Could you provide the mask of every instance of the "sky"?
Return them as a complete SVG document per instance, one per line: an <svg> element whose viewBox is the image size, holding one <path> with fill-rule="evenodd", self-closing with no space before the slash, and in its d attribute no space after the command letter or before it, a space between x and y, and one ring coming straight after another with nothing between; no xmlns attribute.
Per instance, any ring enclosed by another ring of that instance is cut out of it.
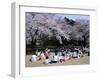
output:
<svg viewBox="0 0 100 80"><path fill-rule="evenodd" d="M45 13L48 14L55 14L56 15L55 18L60 17L61 17L63 20L65 16L66 17L73 20L79 19L84 20L89 20L90 18L90 16L88 15L76 14L65 14L53 13ZM35 14L46 14L44 13L39 13L41 12L36 13L36 11ZM34 13L34 12L30 12L33 13ZM30 13L29 11L28 13Z"/></svg>
<svg viewBox="0 0 100 80"><path fill-rule="evenodd" d="M82 15L76 14L78 15L74 14L61 14L57 16L62 16L63 19L65 16L70 19L74 20L79 19L85 20L89 20L90 16L88 15Z"/></svg>

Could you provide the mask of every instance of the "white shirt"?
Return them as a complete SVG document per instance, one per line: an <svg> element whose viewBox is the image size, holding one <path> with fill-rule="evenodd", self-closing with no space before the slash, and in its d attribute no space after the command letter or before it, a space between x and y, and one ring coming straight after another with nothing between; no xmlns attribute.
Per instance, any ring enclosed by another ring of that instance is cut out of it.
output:
<svg viewBox="0 0 100 80"><path fill-rule="evenodd" d="M40 54L40 52L38 52L37 55L38 57Z"/></svg>
<svg viewBox="0 0 100 80"><path fill-rule="evenodd" d="M73 52L74 57L77 57L77 52Z"/></svg>
<svg viewBox="0 0 100 80"><path fill-rule="evenodd" d="M45 54L48 55L48 51L46 51Z"/></svg>
<svg viewBox="0 0 100 80"><path fill-rule="evenodd" d="M59 56L59 60L63 59L63 56Z"/></svg>
<svg viewBox="0 0 100 80"><path fill-rule="evenodd" d="M58 56L61 56L62 53L60 52L58 52Z"/></svg>
<svg viewBox="0 0 100 80"><path fill-rule="evenodd" d="M54 56L54 60L53 58L54 61L58 61L58 56Z"/></svg>
<svg viewBox="0 0 100 80"><path fill-rule="evenodd" d="M32 55L32 61L37 61L37 56L36 55Z"/></svg>
<svg viewBox="0 0 100 80"><path fill-rule="evenodd" d="M49 64L50 60L49 62L49 59L46 59L44 62L44 64Z"/></svg>

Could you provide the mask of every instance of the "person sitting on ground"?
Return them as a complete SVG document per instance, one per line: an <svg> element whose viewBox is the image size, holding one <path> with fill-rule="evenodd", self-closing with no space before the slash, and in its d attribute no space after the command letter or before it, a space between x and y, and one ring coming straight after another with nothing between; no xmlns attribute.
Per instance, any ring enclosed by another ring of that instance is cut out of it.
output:
<svg viewBox="0 0 100 80"><path fill-rule="evenodd" d="M65 54L62 53L60 57L59 55L58 61L59 59L59 63L60 61L61 63L65 61L66 61L66 57Z"/></svg>
<svg viewBox="0 0 100 80"><path fill-rule="evenodd" d="M37 56L39 57L41 52L42 51L36 51Z"/></svg>
<svg viewBox="0 0 100 80"><path fill-rule="evenodd" d="M62 52L60 50L57 52L58 56L61 56L62 54Z"/></svg>
<svg viewBox="0 0 100 80"><path fill-rule="evenodd" d="M30 61L34 62L37 61L37 57L36 54L33 54L30 60Z"/></svg>
<svg viewBox="0 0 100 80"><path fill-rule="evenodd" d="M35 53L38 57L38 50L36 50Z"/></svg>
<svg viewBox="0 0 100 80"><path fill-rule="evenodd" d="M80 55L79 48L77 50L78 57L76 58L80 59Z"/></svg>
<svg viewBox="0 0 100 80"><path fill-rule="evenodd" d="M45 56L48 56L48 51L46 49L45 54Z"/></svg>
<svg viewBox="0 0 100 80"><path fill-rule="evenodd" d="M53 60L50 61L50 63L57 63L58 61L58 56L56 52L54 57L53 55Z"/></svg>
<svg viewBox="0 0 100 80"><path fill-rule="evenodd" d="M59 58L59 60L61 63L67 61L65 60L69 60L69 56L65 55L67 54L62 54Z"/></svg>
<svg viewBox="0 0 100 80"><path fill-rule="evenodd" d="M47 55L46 58L44 62L42 63L46 64L49 64L50 62L49 57Z"/></svg>
<svg viewBox="0 0 100 80"><path fill-rule="evenodd" d="M65 49L62 53L62 54L66 55L66 52Z"/></svg>
<svg viewBox="0 0 100 80"><path fill-rule="evenodd" d="M82 49L79 49L80 57L84 57L84 54Z"/></svg>
<svg viewBox="0 0 100 80"><path fill-rule="evenodd" d="M67 55L64 57L65 62L66 61L71 59L69 54L65 54Z"/></svg>
<svg viewBox="0 0 100 80"><path fill-rule="evenodd" d="M45 60L45 55L43 54L45 54L42 50L40 53L39 60Z"/></svg>
<svg viewBox="0 0 100 80"><path fill-rule="evenodd" d="M73 58L72 57L72 52L69 50L67 54L69 55L69 59Z"/></svg>
<svg viewBox="0 0 100 80"><path fill-rule="evenodd" d="M76 50L74 50L72 56L72 58L77 58L78 56L78 54Z"/></svg>

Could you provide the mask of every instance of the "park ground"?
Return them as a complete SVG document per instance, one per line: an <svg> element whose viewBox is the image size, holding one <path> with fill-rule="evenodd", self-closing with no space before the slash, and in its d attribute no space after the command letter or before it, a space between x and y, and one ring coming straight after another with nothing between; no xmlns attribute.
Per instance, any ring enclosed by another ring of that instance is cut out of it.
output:
<svg viewBox="0 0 100 80"><path fill-rule="evenodd" d="M91 63L89 61L90 61L90 57L86 55L84 55L84 57L81 57L79 60L77 57L76 59L71 59L64 62L63 63L54 63L54 64L43 64L43 61L40 60L40 61L32 62L30 61L30 59L32 55L26 55L26 58L25 58L25 65L27 67L61 66L61 65L85 65ZM50 59L52 59L52 55ZM52 54L53 55L53 54Z"/></svg>

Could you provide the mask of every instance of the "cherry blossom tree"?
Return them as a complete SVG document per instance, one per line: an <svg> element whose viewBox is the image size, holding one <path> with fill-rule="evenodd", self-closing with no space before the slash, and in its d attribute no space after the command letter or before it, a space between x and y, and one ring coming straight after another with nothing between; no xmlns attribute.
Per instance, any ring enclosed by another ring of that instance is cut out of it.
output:
<svg viewBox="0 0 100 80"><path fill-rule="evenodd" d="M60 43L58 44L63 44L63 40L67 41L65 42L72 40L83 41L85 45L88 41L89 43L89 21L87 20L73 20L65 17L61 18L63 17L58 15L59 14L45 13L35 13L27 12L26 15L26 44L36 43L36 45L38 45L46 42L44 41L47 40L52 40L54 38Z"/></svg>
<svg viewBox="0 0 100 80"><path fill-rule="evenodd" d="M39 40L44 41L42 40L48 39L49 40L53 37L54 37L58 40L60 44L63 44L62 38L67 39L65 40L69 40L69 35L64 32L59 26L59 24L57 24L55 17L55 15L53 14L34 14L34 18L33 15L30 13L29 12L26 16L26 18L28 17L28 19L27 18L26 20L26 38L27 44L31 42L32 41L38 42L37 41Z"/></svg>

